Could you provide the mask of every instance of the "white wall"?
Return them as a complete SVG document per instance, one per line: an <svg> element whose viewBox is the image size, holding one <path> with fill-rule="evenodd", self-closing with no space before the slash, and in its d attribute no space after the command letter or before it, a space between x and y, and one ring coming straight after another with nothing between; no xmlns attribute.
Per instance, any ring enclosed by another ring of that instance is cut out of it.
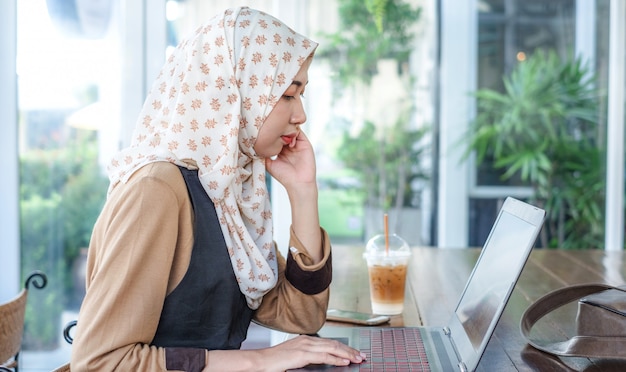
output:
<svg viewBox="0 0 626 372"><path fill-rule="evenodd" d="M16 0L4 0L0 6L0 49L2 53L0 60L0 110L0 124L2 131L0 138L0 158L2 173L2 180L0 184L0 237L2 237L2 245L0 249L0 261L2 265L0 280L0 304L14 297L21 287L20 280L19 235L19 205L18 138L16 122L17 122L16 71Z"/></svg>
<svg viewBox="0 0 626 372"><path fill-rule="evenodd" d="M451 0L440 0L440 44L441 62L439 70L440 123L439 132L439 173L437 231L437 245L441 247L462 248L468 245L469 175L468 161L461 162L463 147L459 145L459 141L468 129L469 120L473 115L473 103L468 93L476 89L476 59L477 39L476 0L459 1Z"/></svg>

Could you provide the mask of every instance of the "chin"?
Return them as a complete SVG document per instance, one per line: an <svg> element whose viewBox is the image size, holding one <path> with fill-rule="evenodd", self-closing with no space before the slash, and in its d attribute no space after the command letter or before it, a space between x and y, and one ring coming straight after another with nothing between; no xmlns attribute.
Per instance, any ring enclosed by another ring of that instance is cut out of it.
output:
<svg viewBox="0 0 626 372"><path fill-rule="evenodd" d="M277 157L281 152L282 151L268 151L262 154L257 153L258 156L261 157L266 158L270 158L274 161Z"/></svg>

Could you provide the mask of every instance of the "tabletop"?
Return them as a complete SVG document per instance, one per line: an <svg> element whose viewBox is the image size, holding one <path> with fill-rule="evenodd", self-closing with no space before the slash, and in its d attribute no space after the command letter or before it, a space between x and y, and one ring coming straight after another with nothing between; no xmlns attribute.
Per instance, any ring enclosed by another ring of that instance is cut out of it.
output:
<svg viewBox="0 0 626 372"><path fill-rule="evenodd" d="M519 325L522 314L531 303L548 292L568 285L586 283L604 283L612 285L623 285L626 281L626 258L623 251L534 249L524 269L476 371L626 371L626 361L579 358L556 358L537 351L528 345L521 334ZM444 325L449 320L467 280L480 253L478 248L452 249L414 246L408 272L404 311L402 315L392 316L388 326ZM333 276L329 307L362 312L371 312L367 268L362 255L363 247L358 245L346 245L333 248ZM552 341L566 340L574 331L576 303L564 307L538 324L533 335ZM342 324L327 321L328 325L337 326Z"/></svg>

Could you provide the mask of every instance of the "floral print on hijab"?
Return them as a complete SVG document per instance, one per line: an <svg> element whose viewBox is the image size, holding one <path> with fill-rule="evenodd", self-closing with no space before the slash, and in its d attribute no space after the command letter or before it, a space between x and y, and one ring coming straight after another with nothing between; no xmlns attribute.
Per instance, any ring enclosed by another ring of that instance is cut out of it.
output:
<svg viewBox="0 0 626 372"><path fill-rule="evenodd" d="M151 162L166 161L186 167L184 160L193 159L198 167L200 180L205 190L214 203L234 271L241 291L252 309L258 308L264 294L274 287L277 281L276 249L273 242L272 217L265 177L265 159L256 156L253 146L261 126L304 62L315 50L317 43L297 33L271 15L246 7L227 10L198 28L191 38L182 41L167 60L147 97L135 128L130 147L116 154L108 169L112 189L118 182L126 182L136 170Z"/></svg>

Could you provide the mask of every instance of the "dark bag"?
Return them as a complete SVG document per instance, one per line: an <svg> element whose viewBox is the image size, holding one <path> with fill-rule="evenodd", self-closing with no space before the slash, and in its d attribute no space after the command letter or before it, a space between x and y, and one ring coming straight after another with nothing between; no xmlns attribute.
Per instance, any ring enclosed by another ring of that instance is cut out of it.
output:
<svg viewBox="0 0 626 372"><path fill-rule="evenodd" d="M616 287L604 284L584 284L570 286L553 291L540 298L529 307L522 316L520 327L522 334L529 344L539 350L558 356L570 356L600 358L626 359L626 286ZM578 299L578 310L576 322L577 335L563 342L549 343L543 343L530 338L530 331L536 322L552 311Z"/></svg>

